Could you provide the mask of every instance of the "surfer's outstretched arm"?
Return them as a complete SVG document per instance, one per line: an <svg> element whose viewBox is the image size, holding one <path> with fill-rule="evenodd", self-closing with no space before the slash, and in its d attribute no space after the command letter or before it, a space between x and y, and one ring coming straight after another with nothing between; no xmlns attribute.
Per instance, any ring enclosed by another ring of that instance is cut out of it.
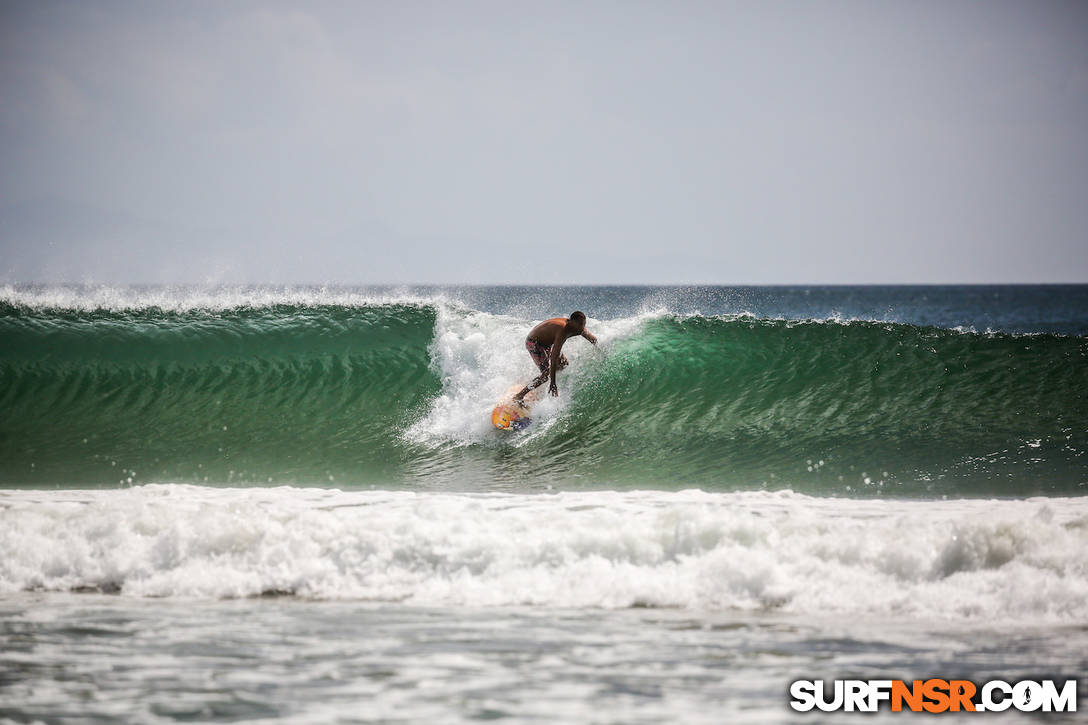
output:
<svg viewBox="0 0 1088 725"><path fill-rule="evenodd" d="M593 334L586 330L582 330L584 331L580 335L596 346L598 340Z"/></svg>

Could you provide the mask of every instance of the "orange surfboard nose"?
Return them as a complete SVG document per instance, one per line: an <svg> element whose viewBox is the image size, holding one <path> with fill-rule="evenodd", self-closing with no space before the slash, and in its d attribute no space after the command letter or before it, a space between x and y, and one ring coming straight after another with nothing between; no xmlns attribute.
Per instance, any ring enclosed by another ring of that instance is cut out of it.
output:
<svg viewBox="0 0 1088 725"><path fill-rule="evenodd" d="M524 417L516 411L516 407L512 404L508 403L496 406L492 413L491 419L494 427L505 430L513 430L518 422Z"/></svg>

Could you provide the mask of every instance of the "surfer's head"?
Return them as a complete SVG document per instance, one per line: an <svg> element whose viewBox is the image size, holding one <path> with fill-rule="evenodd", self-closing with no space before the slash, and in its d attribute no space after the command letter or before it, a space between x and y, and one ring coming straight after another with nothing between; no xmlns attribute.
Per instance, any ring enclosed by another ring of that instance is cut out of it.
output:
<svg viewBox="0 0 1088 725"><path fill-rule="evenodd" d="M579 331L584 330L586 322L586 315L580 311L573 311L568 318L568 323Z"/></svg>

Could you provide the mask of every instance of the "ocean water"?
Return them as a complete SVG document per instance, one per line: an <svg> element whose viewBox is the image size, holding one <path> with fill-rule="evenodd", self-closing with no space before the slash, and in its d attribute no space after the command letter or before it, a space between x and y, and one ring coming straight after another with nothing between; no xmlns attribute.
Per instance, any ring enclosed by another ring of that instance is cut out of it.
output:
<svg viewBox="0 0 1088 725"><path fill-rule="evenodd" d="M0 294L0 722L274 722L760 722L854 720L858 714L804 715L789 710L788 684L797 679L1079 679L1082 700L1088 691L1088 286L740 288L561 287L348 288L7 286ZM535 321L583 309L600 344L569 340L559 396L538 403L529 429L513 434L491 428L489 410L505 390L535 373L522 341ZM987 716L1004 722L1030 718L1011 711Z"/></svg>

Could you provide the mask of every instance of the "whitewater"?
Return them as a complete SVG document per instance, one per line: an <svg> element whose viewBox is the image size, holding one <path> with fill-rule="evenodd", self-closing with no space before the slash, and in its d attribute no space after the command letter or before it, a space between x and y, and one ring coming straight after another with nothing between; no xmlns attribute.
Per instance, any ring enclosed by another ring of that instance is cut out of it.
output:
<svg viewBox="0 0 1088 725"><path fill-rule="evenodd" d="M1076 678L1084 689L1088 647L1088 286L782 288L517 288L127 287L22 285L0 291L0 721L330 721L699 722L788 720L787 683L799 678ZM571 340L558 398L541 401L530 429L515 435L493 429L487 415L504 390L534 373L522 340L535 321L583 309L601 345Z"/></svg>
<svg viewBox="0 0 1088 725"><path fill-rule="evenodd" d="M949 620L1083 622L1088 616L1088 504L1082 499L941 502L833 501L790 493L590 492L543 495L364 492L288 488L220 489L173 485L149 485L122 491L79 491L58 496L28 491L2 491L0 587L6 592L91 590L135 596L237 598L272 594L437 606L521 606L773 611L810 615L893 613Z"/></svg>

